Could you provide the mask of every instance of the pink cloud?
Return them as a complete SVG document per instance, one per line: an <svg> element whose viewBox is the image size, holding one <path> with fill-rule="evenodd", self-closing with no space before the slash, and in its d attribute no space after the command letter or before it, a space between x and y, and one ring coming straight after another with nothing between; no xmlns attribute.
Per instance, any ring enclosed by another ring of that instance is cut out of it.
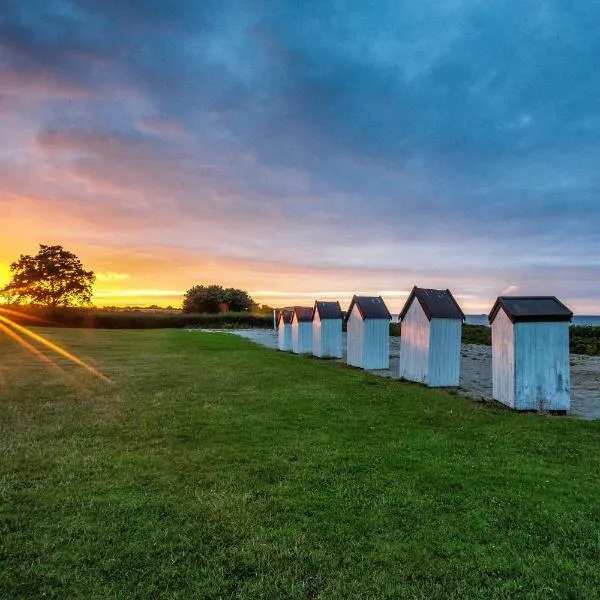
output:
<svg viewBox="0 0 600 600"><path fill-rule="evenodd" d="M70 81L66 81L58 77L50 71L17 70L6 68L0 68L0 88L3 94L10 94L29 101L33 95L33 99L50 98L66 99L92 97L94 93L89 87Z"/></svg>
<svg viewBox="0 0 600 600"><path fill-rule="evenodd" d="M149 115L141 117L138 121L138 128L143 131L154 134L163 135L181 135L184 131L182 123L174 119L162 116Z"/></svg>

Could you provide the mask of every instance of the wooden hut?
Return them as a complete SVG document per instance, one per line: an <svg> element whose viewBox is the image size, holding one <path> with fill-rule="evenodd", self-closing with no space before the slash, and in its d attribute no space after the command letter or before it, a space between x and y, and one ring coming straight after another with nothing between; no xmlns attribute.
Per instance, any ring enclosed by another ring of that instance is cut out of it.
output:
<svg viewBox="0 0 600 600"><path fill-rule="evenodd" d="M391 316L384 302L381 297L360 296L355 295L352 300L346 316L347 330L347 364L365 369L389 369L389 324Z"/></svg>
<svg viewBox="0 0 600 600"><path fill-rule="evenodd" d="M343 316L339 302L323 301L316 301L313 309L312 320L312 354L319 357L342 358L342 320Z"/></svg>
<svg viewBox="0 0 600 600"><path fill-rule="evenodd" d="M312 352L312 307L299 307L297 306L293 308L291 325L292 351L297 354L304 354Z"/></svg>
<svg viewBox="0 0 600 600"><path fill-rule="evenodd" d="M431 387L458 386L460 373L460 359L462 324L466 317L449 290L419 288L414 286L400 314L401 325L401 347L399 365L399 376L407 380L423 383Z"/></svg>
<svg viewBox="0 0 600 600"><path fill-rule="evenodd" d="M277 311L278 348L280 351L292 351L292 308L284 308Z"/></svg>
<svg viewBox="0 0 600 600"><path fill-rule="evenodd" d="M573 313L555 297L511 297L505 296L497 299L489 316L492 332L492 362L493 398L516 410L539 410L568 411L570 407L569 328Z"/></svg>

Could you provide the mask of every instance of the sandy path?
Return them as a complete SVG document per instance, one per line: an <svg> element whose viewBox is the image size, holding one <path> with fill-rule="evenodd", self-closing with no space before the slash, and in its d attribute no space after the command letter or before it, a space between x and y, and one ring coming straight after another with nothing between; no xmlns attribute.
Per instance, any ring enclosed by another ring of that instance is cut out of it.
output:
<svg viewBox="0 0 600 600"><path fill-rule="evenodd" d="M571 416L583 419L600 419L600 357L594 357L582 355L571 355ZM461 371L459 391L465 395L474 398L492 400L492 390L491 347L479 345L463 345L461 351ZM277 349L277 333L271 330L227 330L227 332L236 334L268 347ZM384 370L370 371L377 375L387 377L397 377L400 348L400 338L390 337L390 369ZM343 342L345 351L345 333Z"/></svg>

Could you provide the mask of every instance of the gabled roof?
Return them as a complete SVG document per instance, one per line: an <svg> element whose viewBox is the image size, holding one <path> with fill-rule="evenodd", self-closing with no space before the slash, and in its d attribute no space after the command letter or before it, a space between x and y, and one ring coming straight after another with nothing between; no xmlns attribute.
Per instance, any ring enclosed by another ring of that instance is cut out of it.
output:
<svg viewBox="0 0 600 600"><path fill-rule="evenodd" d="M285 307L287 308L277 309L277 314L276 321L278 327L282 318L284 323L285 324L290 324L292 319L293 309Z"/></svg>
<svg viewBox="0 0 600 600"><path fill-rule="evenodd" d="M340 305L338 301L315 301L312 318L314 319L314 315L318 312L320 320L333 319L342 319L343 316Z"/></svg>
<svg viewBox="0 0 600 600"><path fill-rule="evenodd" d="M391 320L391 316L381 296L358 296L354 295L346 314L346 321L347 321L352 312L354 306L356 305L363 320L372 319L384 319Z"/></svg>
<svg viewBox="0 0 600 600"><path fill-rule="evenodd" d="M296 317L298 322L312 322L313 307L308 307L294 306L292 314L292 322L294 314Z"/></svg>
<svg viewBox="0 0 600 600"><path fill-rule="evenodd" d="M433 318L454 319L459 319L464 320L465 316L451 293L448 289L444 290L421 288L414 286L399 316L400 320L404 318L414 300L417 299L425 314L429 321Z"/></svg>
<svg viewBox="0 0 600 600"><path fill-rule="evenodd" d="M573 314L567 307L554 296L503 296L498 297L488 317L490 324L494 321L501 307L513 323L522 322L570 322L572 318Z"/></svg>

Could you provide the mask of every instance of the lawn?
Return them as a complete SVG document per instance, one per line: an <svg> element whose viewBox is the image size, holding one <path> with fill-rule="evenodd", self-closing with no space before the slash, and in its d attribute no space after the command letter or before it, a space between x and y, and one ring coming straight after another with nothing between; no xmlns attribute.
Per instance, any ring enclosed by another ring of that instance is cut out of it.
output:
<svg viewBox="0 0 600 600"><path fill-rule="evenodd" d="M171 330L129 331L38 329L44 335L102 371L113 383L100 381L63 359L58 360L70 379L49 368L6 337L0 337L0 598L345 598L596 598L600 593L600 423L513 413L500 407L406 383L375 377L333 362L279 353L227 334Z"/></svg>

